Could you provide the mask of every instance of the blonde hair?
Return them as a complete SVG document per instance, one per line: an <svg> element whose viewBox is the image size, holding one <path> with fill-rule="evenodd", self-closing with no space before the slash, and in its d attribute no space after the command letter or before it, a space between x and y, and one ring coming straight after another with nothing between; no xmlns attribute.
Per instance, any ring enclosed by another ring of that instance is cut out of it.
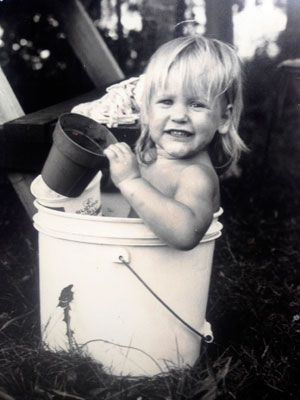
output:
<svg viewBox="0 0 300 400"><path fill-rule="evenodd" d="M136 152L139 160L143 163L150 164L155 158L154 143L150 137L147 120L152 96L156 90L164 88L170 71L175 65L178 70L178 82L181 82L182 89L191 92L196 96L200 93L206 95L209 101L213 101L218 97L222 95L231 109L231 123L227 134L220 134L221 148L225 156L229 159L229 163L239 158L241 152L248 149L238 134L237 130L243 105L242 96L242 76L241 63L234 49L229 45L223 42L198 35L175 38L161 46L152 56L145 71L143 94L141 100L141 134L136 144Z"/></svg>

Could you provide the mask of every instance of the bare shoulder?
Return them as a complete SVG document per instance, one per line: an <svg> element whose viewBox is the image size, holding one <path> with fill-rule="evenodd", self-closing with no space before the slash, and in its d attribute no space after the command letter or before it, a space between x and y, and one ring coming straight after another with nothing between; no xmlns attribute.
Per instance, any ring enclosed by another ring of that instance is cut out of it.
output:
<svg viewBox="0 0 300 400"><path fill-rule="evenodd" d="M188 201L192 201L192 198L205 201L211 203L214 210L218 209L220 205L219 180L217 175L215 171L211 166L204 164L194 164L188 166L181 171L180 176L178 181L177 194L178 197L182 198L182 195L187 201L187 195L191 197Z"/></svg>
<svg viewBox="0 0 300 400"><path fill-rule="evenodd" d="M204 164L194 164L188 166L182 170L180 176L179 181L180 185L194 186L199 188L213 191L219 188L219 180L215 171L211 166Z"/></svg>

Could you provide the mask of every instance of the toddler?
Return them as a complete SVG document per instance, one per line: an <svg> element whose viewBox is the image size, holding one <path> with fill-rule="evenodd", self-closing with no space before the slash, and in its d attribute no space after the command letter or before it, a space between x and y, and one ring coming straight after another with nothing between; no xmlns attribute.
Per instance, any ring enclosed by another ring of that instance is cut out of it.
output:
<svg viewBox="0 0 300 400"><path fill-rule="evenodd" d="M220 141L219 151L226 155L230 162L235 161L246 147L237 132L242 106L241 69L240 62L234 50L228 45L217 40L196 35L174 39L161 46L152 56L145 72L141 102L141 134L134 154L126 143L117 143L110 146L104 151L110 162L110 172L112 180L132 207L131 216L140 217L151 230L163 241L172 247L183 250L193 249L204 235L212 221L213 215L220 207L219 181L210 154L216 142Z"/></svg>

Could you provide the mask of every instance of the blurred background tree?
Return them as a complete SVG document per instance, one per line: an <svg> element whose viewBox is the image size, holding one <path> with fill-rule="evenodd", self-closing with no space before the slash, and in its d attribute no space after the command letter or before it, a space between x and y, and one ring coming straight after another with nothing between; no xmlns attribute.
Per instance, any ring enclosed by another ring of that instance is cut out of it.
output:
<svg viewBox="0 0 300 400"><path fill-rule="evenodd" d="M54 10L47 8L48 2L43 2L36 0L5 0L0 3L0 24L2 31L0 54L0 60L1 66L26 113L33 111L69 98L85 91L91 90L93 86L67 42L65 34L61 31L59 23L55 16Z"/></svg>
<svg viewBox="0 0 300 400"><path fill-rule="evenodd" d="M286 7L287 21L285 30L280 34L278 42L281 48L281 54L282 58L296 58L300 57L300 0L288 0ZM282 7L282 2L278 1L278 5Z"/></svg>
<svg viewBox="0 0 300 400"><path fill-rule="evenodd" d="M150 56L159 45L173 37L191 32L197 32L235 44L251 72L251 65L264 62L266 73L282 59L300 57L300 0L294 0L81 0L89 15L115 57L127 77L136 76L142 72ZM1 0L0 5L0 63L26 113L34 111L90 90L93 85L69 45L55 12L55 2L35 0ZM272 23L274 31L277 23L276 15L281 21L278 27L277 38L262 37L255 42L253 38L254 32L259 30L263 24ZM185 20L194 20L194 23L178 24ZM259 17L264 14L265 20L259 25ZM249 45L256 46L251 54L248 49Z"/></svg>

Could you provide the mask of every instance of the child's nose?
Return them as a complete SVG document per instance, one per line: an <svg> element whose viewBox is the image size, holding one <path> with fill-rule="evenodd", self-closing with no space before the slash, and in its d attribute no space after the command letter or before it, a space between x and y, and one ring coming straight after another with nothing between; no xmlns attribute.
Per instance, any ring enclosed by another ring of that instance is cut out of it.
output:
<svg viewBox="0 0 300 400"><path fill-rule="evenodd" d="M187 113L186 107L182 105L177 105L173 108L172 112L171 119L176 122L186 122L188 118Z"/></svg>

